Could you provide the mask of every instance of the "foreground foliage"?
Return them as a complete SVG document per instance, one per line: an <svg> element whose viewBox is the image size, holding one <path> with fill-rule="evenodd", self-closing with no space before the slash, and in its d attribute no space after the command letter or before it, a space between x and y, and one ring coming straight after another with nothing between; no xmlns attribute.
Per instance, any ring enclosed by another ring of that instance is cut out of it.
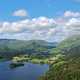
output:
<svg viewBox="0 0 80 80"><path fill-rule="evenodd" d="M39 80L80 80L80 56L79 58L67 60L68 61L64 60L66 61L61 61L56 63L52 65L51 65L49 70L46 74L46 75L40 78L43 78Z"/></svg>
<svg viewBox="0 0 80 80"><path fill-rule="evenodd" d="M52 52L51 50L52 56L55 51L55 55L58 54L66 55L64 57L64 59L60 59L55 63L51 65L50 64L50 69L49 70L45 75L40 78L40 80L80 80L80 35L78 36L73 37L75 36L73 36L61 42L58 47L52 50Z"/></svg>

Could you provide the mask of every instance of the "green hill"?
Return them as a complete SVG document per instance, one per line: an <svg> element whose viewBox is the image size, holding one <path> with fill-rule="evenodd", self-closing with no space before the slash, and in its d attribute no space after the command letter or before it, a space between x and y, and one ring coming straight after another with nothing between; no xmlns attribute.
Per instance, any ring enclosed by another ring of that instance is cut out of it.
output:
<svg viewBox="0 0 80 80"><path fill-rule="evenodd" d="M49 52L51 48L56 47L56 43L52 43L42 40L33 40L25 41L27 40L22 40L8 39L0 39L0 55L6 57L10 57L22 54L36 55L48 55Z"/></svg>
<svg viewBox="0 0 80 80"><path fill-rule="evenodd" d="M69 57L76 57L80 56L80 35L76 35L76 36L69 37L69 38L63 41L58 45L57 49L59 49L61 54L64 54L68 56Z"/></svg>
<svg viewBox="0 0 80 80"><path fill-rule="evenodd" d="M39 79L42 80L80 80L80 36L78 35L76 36L69 37L68 39L67 39L63 41L59 44L57 48L51 50L53 50L53 55L55 52L57 56L57 54L65 55L64 58L65 59L62 59L58 60L58 62L51 64L49 70L45 75L46 76L43 76Z"/></svg>

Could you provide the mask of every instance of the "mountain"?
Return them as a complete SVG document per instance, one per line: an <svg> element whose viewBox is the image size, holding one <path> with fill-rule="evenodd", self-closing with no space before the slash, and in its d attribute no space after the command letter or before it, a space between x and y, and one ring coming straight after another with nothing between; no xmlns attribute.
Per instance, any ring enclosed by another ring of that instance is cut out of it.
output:
<svg viewBox="0 0 80 80"><path fill-rule="evenodd" d="M80 35L75 35L77 36L72 36L67 39L63 41L58 45L57 50L61 51L59 52L66 55L69 57L76 57L80 56Z"/></svg>
<svg viewBox="0 0 80 80"><path fill-rule="evenodd" d="M61 59L58 58L57 62L51 64L48 71L45 75L42 76L40 80L80 80L80 35L75 35L77 36L72 36L67 39L66 39L60 43L57 47L58 48L53 49L53 52L57 52L55 53L62 55L63 58L62 59L60 58ZM56 56L55 59L56 61ZM53 54L54 56L54 53Z"/></svg>
<svg viewBox="0 0 80 80"><path fill-rule="evenodd" d="M47 55L48 54L50 49L56 47L56 44L58 43L52 43L42 40L28 40L30 41L22 40L8 39L0 39L0 55L5 57L9 57L21 54L27 54L31 55L29 54L36 55Z"/></svg>

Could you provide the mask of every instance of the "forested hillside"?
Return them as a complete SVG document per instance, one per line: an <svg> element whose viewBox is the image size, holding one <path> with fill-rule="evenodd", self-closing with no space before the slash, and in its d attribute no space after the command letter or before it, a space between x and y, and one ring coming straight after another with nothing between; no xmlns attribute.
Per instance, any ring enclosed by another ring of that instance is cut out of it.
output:
<svg viewBox="0 0 80 80"><path fill-rule="evenodd" d="M18 55L22 54L21 55L25 54L32 55L48 55L50 50L51 49L57 46L55 45L58 43L52 43L42 40L33 40L25 41L27 40L22 40L8 39L0 39L0 56L7 57L9 58L14 56Z"/></svg>
<svg viewBox="0 0 80 80"><path fill-rule="evenodd" d="M49 71L47 72L45 76L41 77L41 79L39 80L80 80L80 36L73 36L69 38L60 43L56 49L55 50L57 51L52 51L58 53L56 54L61 54L63 56L64 55L64 57L63 58L65 59L60 59L59 58L58 62L51 64L50 67Z"/></svg>

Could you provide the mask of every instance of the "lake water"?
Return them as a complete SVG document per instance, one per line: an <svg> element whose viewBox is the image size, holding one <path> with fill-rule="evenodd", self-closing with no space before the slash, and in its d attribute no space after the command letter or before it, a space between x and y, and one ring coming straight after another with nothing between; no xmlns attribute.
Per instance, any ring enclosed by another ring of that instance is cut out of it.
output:
<svg viewBox="0 0 80 80"><path fill-rule="evenodd" d="M23 66L12 69L9 68L9 66L10 62L8 61L6 62L0 62L0 80L38 80L38 79L42 74L43 76L48 69L50 67L46 64L40 65L42 64L35 64L29 63L25 63L25 65Z"/></svg>

